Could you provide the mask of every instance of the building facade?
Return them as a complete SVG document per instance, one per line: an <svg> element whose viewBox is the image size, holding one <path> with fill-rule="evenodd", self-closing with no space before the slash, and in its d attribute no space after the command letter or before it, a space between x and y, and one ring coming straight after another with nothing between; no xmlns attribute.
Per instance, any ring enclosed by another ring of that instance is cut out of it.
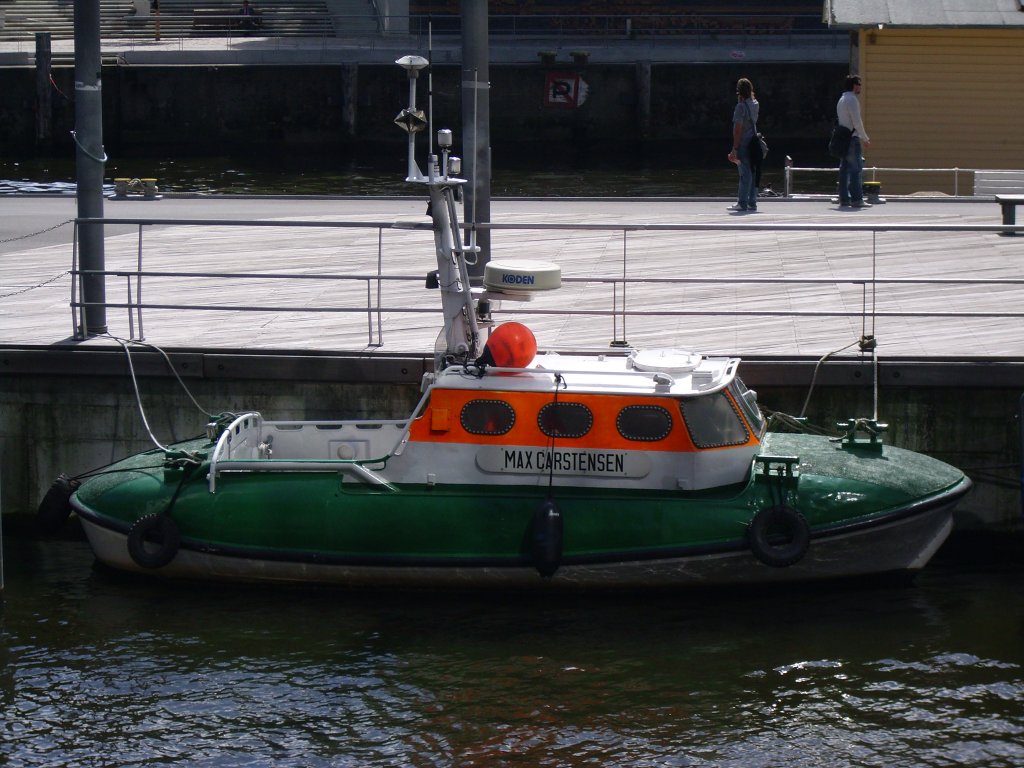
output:
<svg viewBox="0 0 1024 768"><path fill-rule="evenodd" d="M865 152L868 165L883 168L933 168L1024 169L1024 90L1016 83L1024 69L1024 7L1021 0L972 0L970 11L953 11L941 0L914 0L913 4L891 0L825 0L824 19L829 26L851 29L850 69L863 77L862 110L871 145ZM911 185L905 174L888 173L884 181L886 191L900 192L904 186L922 188L920 173ZM949 193L950 173L935 174L935 189ZM960 194L971 194L971 190L959 189Z"/></svg>

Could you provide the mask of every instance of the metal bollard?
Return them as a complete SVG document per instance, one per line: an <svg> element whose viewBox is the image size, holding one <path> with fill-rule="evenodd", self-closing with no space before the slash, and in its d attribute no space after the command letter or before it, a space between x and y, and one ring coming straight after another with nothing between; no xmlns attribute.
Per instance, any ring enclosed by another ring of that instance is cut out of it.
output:
<svg viewBox="0 0 1024 768"><path fill-rule="evenodd" d="M870 203L874 205L887 202L881 196L881 182L877 181L865 181L863 184L863 190L865 199Z"/></svg>

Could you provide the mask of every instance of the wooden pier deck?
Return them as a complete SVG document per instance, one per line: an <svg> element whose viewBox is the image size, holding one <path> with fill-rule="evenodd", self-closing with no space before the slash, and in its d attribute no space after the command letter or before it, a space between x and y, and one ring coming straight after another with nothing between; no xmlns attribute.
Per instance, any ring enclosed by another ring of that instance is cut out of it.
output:
<svg viewBox="0 0 1024 768"><path fill-rule="evenodd" d="M540 259L560 264L564 287L522 306L504 302L504 310L529 310L529 314L495 313L499 319L518 319L533 328L542 349L605 348L614 340L640 347L681 347L705 352L774 357L817 357L855 343L865 331L877 337L880 356L928 359L1024 358L1024 236L1008 237L992 231L903 231L903 225L1000 225L999 205L991 201L895 201L858 211L840 209L827 200L763 199L758 214L730 215L723 200L492 200L494 224L629 225L630 230L498 229L492 233L492 259ZM330 307L366 305L367 283L345 281L146 277L142 297L148 305L239 305L267 308L258 312L146 309L143 314L145 340L162 348L350 352L372 355L430 354L440 326L439 295L424 288L422 277L434 267L432 235L407 226L426 222L424 198L332 199L223 198L105 201L106 218L379 222L383 228L147 226L144 235L144 271L360 275L383 274L380 323L363 312L330 312ZM0 347L114 346L114 340L102 336L75 342L70 303L74 198L6 197L0 205ZM138 226L118 224L105 228L106 269L136 270L138 255ZM627 287L627 319L593 314L613 308L612 288L607 278L708 280L720 282L655 282ZM125 339L131 334L127 309L111 307L107 313L109 333ZM127 280L108 277L107 302L125 303ZM663 225L695 225L724 228L665 231ZM879 280L874 298L863 282Z"/></svg>

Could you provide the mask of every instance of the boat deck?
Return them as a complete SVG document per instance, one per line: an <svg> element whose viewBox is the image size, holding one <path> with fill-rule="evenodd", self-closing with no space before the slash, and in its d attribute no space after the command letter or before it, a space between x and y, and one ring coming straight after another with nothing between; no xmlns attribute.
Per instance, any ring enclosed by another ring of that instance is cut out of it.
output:
<svg viewBox="0 0 1024 768"><path fill-rule="evenodd" d="M896 200L864 210L840 209L827 200L763 199L758 214L729 214L725 200L495 199L490 206L496 224L629 225L632 229L494 230L491 259L542 259L560 264L564 287L525 305L503 307L539 313L495 316L524 322L534 330L541 349L606 348L615 340L639 347L680 347L712 354L777 357L817 357L857 342L863 332L874 333L881 356L929 359L1024 358L1024 236L1008 237L993 231L942 231L941 226L1001 224L999 205L990 200ZM146 227L144 269L189 272L373 275L380 261L385 276L422 276L435 268L430 232L390 229L392 223L425 223L425 198L166 198L154 201L106 200L106 218L381 222L384 229L194 227ZM143 315L146 341L164 348L353 352L384 355L431 353L441 324L439 294L423 289L423 279L382 283L381 303L385 308L420 307L419 313L384 312L379 330L364 312L326 312L323 307L366 304L367 284L293 280L146 278L144 301L172 306L232 302L269 309L251 313L148 308ZM0 347L115 345L101 336L80 343L72 339L71 286L73 197L6 197L0 209ZM139 236L137 225L108 225L105 234L106 269L136 269ZM607 280L624 275L631 277L701 279L697 282L652 282L627 288L628 310L641 312L623 319L602 315L617 301ZM125 338L131 334L126 309L111 307L106 315L110 334ZM126 302L125 278L109 277L107 302ZM660 225L736 225L729 229L657 230ZM880 280L877 296L865 298L864 281ZM903 224L932 228L905 231Z"/></svg>

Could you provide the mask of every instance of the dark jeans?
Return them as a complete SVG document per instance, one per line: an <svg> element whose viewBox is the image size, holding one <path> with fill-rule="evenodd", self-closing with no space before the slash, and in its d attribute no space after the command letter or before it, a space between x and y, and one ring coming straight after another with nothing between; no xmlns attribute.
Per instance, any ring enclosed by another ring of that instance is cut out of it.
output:
<svg viewBox="0 0 1024 768"><path fill-rule="evenodd" d="M840 161L839 174L839 198L840 204L846 204L863 201L863 173L864 163L860 138L853 136L850 141L846 154Z"/></svg>

